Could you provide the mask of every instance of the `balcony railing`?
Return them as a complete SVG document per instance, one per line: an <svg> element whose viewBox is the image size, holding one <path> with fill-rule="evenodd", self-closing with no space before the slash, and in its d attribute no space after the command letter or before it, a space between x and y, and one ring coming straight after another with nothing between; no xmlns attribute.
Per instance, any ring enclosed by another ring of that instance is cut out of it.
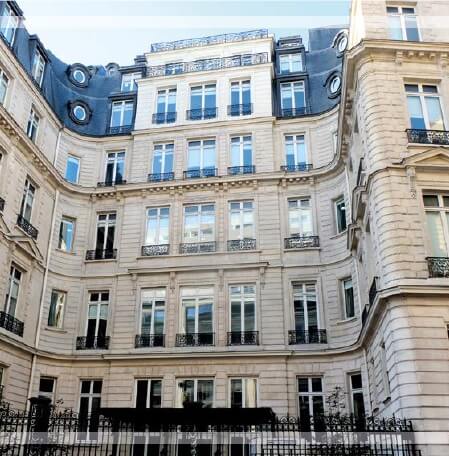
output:
<svg viewBox="0 0 449 456"><path fill-rule="evenodd" d="M154 347L165 347L165 334L139 334L135 336L135 348Z"/></svg>
<svg viewBox="0 0 449 456"><path fill-rule="evenodd" d="M426 260L427 260L429 275L431 278L440 277L445 278L449 277L449 257L427 257Z"/></svg>
<svg viewBox="0 0 449 456"><path fill-rule="evenodd" d="M439 130L410 129L406 129L409 143L431 144L436 145L449 145L449 131Z"/></svg>
<svg viewBox="0 0 449 456"><path fill-rule="evenodd" d="M259 331L245 331L243 332L227 332L227 345L259 345Z"/></svg>
<svg viewBox="0 0 449 456"><path fill-rule="evenodd" d="M253 111L253 107L252 103L249 103L245 104L240 104L228 105L228 115L231 116L240 116L251 115Z"/></svg>
<svg viewBox="0 0 449 456"><path fill-rule="evenodd" d="M227 243L227 247L228 251L241 251L252 250L256 249L256 239L245 238L247 239L235 240L229 240Z"/></svg>
<svg viewBox="0 0 449 456"><path fill-rule="evenodd" d="M281 117L286 118L293 118L303 116L307 114L308 114L308 107L304 106L305 107L291 108L286 108L281 110Z"/></svg>
<svg viewBox="0 0 449 456"><path fill-rule="evenodd" d="M163 124L172 123L176 122L177 113L175 112L167 112L163 113L154 113L152 117L152 123L155 124Z"/></svg>
<svg viewBox="0 0 449 456"><path fill-rule="evenodd" d="M119 179L115 180L101 182L98 182L97 185L99 187L108 187L120 185L124 185L128 182L126 180L122 179Z"/></svg>
<svg viewBox="0 0 449 456"><path fill-rule="evenodd" d="M218 107L213 107L215 108L209 108L197 109L187 110L186 113L187 120L204 120L213 119L217 117Z"/></svg>
<svg viewBox="0 0 449 456"><path fill-rule="evenodd" d="M158 173L148 174L148 182L158 182L169 181L174 180L174 172L169 172L165 173Z"/></svg>
<svg viewBox="0 0 449 456"><path fill-rule="evenodd" d="M27 235L36 240L38 236L38 230L27 220L21 215L19 213L17 221L17 224L21 229L25 231Z"/></svg>
<svg viewBox="0 0 449 456"><path fill-rule="evenodd" d="M285 165L281 166L281 171L288 172L296 172L301 171L299 172L309 171L313 168L313 164L300 163L299 164L293 165Z"/></svg>
<svg viewBox="0 0 449 456"><path fill-rule="evenodd" d="M269 58L268 53L262 51L262 53L238 55L220 58L215 58L205 59L189 62L181 62L177 63L153 66L148 67L147 77L154 77L165 76L189 73L204 71L210 71L236 67L249 66L269 63Z"/></svg>
<svg viewBox="0 0 449 456"><path fill-rule="evenodd" d="M6 313L0 310L0 327L21 337L23 336L24 327L24 323L13 316Z"/></svg>
<svg viewBox="0 0 449 456"><path fill-rule="evenodd" d="M5 205L5 201L4 199L0 197L0 212L3 212L4 210Z"/></svg>
<svg viewBox="0 0 449 456"><path fill-rule="evenodd" d="M108 336L97 336L93 337L87 336L79 336L76 340L76 350L102 349L109 349L110 337Z"/></svg>
<svg viewBox="0 0 449 456"><path fill-rule="evenodd" d="M319 236L298 236L296 237L284 238L284 243L285 249L296 249L311 248L315 248L320 246L319 240Z"/></svg>
<svg viewBox="0 0 449 456"><path fill-rule="evenodd" d="M233 175L250 174L254 174L255 172L255 166L253 165L248 165L244 166L238 166L228 167L228 175Z"/></svg>
<svg viewBox="0 0 449 456"><path fill-rule="evenodd" d="M218 172L217 168L205 168L203 169L195 169L184 171L183 174L184 179L206 178L211 177L216 177L218 173Z"/></svg>
<svg viewBox="0 0 449 456"><path fill-rule="evenodd" d="M169 244L163 244L159 245L146 245L142 246L141 251L141 255L144 256L157 256L168 255L169 253Z"/></svg>
<svg viewBox="0 0 449 456"><path fill-rule="evenodd" d="M199 243L181 243L179 247L179 253L182 254L206 253L211 252L216 252L216 242L201 242Z"/></svg>
<svg viewBox="0 0 449 456"><path fill-rule="evenodd" d="M108 135L119 135L130 134L133 128L133 125L124 125L122 126L108 127L106 131L107 136Z"/></svg>
<svg viewBox="0 0 449 456"><path fill-rule="evenodd" d="M318 330L298 331L289 331L288 336L288 341L289 345L308 344L327 344L327 334L326 330L322 329L316 329Z"/></svg>
<svg viewBox="0 0 449 456"><path fill-rule="evenodd" d="M176 334L176 347L197 346L210 346L214 345L214 333L191 333L187 334Z"/></svg>
<svg viewBox="0 0 449 456"><path fill-rule="evenodd" d="M117 249L96 249L94 250L88 250L86 253L86 261L99 260L105 260L116 259L117 253Z"/></svg>

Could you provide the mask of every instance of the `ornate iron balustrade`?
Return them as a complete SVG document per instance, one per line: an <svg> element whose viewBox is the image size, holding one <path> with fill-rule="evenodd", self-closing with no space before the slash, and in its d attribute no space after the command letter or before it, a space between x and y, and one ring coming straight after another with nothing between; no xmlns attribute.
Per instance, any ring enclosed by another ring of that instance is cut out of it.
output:
<svg viewBox="0 0 449 456"><path fill-rule="evenodd" d="M377 284L378 278L376 275L373 279L372 283L369 290L369 305L372 306L377 295L378 290L377 288Z"/></svg>
<svg viewBox="0 0 449 456"><path fill-rule="evenodd" d="M102 349L109 349L110 337L108 336L97 336L93 337L79 336L76 340L76 350Z"/></svg>
<svg viewBox="0 0 449 456"><path fill-rule="evenodd" d="M315 248L320 247L319 236L297 236L295 237L285 238L284 243L285 249L296 249L311 248Z"/></svg>
<svg viewBox="0 0 449 456"><path fill-rule="evenodd" d="M21 229L25 231L27 235L36 240L38 236L38 230L27 220L21 215L19 213L17 221L17 224Z"/></svg>
<svg viewBox="0 0 449 456"><path fill-rule="evenodd" d="M259 345L259 331L245 331L243 332L227 332L227 344L231 346L232 345Z"/></svg>
<svg viewBox="0 0 449 456"><path fill-rule="evenodd" d="M255 172L255 166L253 165L247 165L243 166L238 166L228 167L228 175L233 175L250 174L254 174Z"/></svg>
<svg viewBox="0 0 449 456"><path fill-rule="evenodd" d="M407 134L409 143L431 144L436 145L449 145L449 131L439 130L410 129L406 130Z"/></svg>
<svg viewBox="0 0 449 456"><path fill-rule="evenodd" d="M215 108L209 108L197 109L187 110L186 112L186 116L187 120L194 120L192 121L200 120L204 120L213 119L217 117L218 107L213 107Z"/></svg>
<svg viewBox="0 0 449 456"><path fill-rule="evenodd" d="M292 330L294 331L289 331L288 336L288 341L289 345L308 344L327 344L327 332L323 329L318 330L298 331Z"/></svg>
<svg viewBox="0 0 449 456"><path fill-rule="evenodd" d="M242 104L228 105L228 115L231 116L240 116L251 115L253 111L253 105L252 103L248 103L246 104Z"/></svg>
<svg viewBox="0 0 449 456"><path fill-rule="evenodd" d="M133 125L124 125L122 126L108 127L106 131L106 135L121 135L130 134L133 128Z"/></svg>
<svg viewBox="0 0 449 456"><path fill-rule="evenodd" d="M311 171L309 170L313 169L313 164L300 163L299 164L293 165L285 165L281 166L281 171L288 172L307 171Z"/></svg>
<svg viewBox="0 0 449 456"><path fill-rule="evenodd" d="M115 261L117 254L117 249L97 249L93 250L90 250L86 251L86 261L99 260L107 260L114 259Z"/></svg>
<svg viewBox="0 0 449 456"><path fill-rule="evenodd" d="M152 117L152 123L155 124L161 124L172 123L176 122L177 114L176 112L167 112L163 113L154 113Z"/></svg>
<svg viewBox="0 0 449 456"><path fill-rule="evenodd" d="M124 185L128 182L126 180L122 179L116 179L118 180L110 181L98 182L97 185L99 187L108 187L120 185Z"/></svg>
<svg viewBox="0 0 449 456"><path fill-rule="evenodd" d="M158 52L170 51L178 49L182 49L194 47L200 47L224 43L229 43L250 40L259 39L268 37L268 30L264 29L235 33L215 35L206 37L187 39L168 42L163 42L151 44L151 52L155 53Z"/></svg>
<svg viewBox="0 0 449 456"><path fill-rule="evenodd" d="M211 242L189 243L181 243L179 247L179 253L182 254L205 253L212 252L216 252L216 242L215 241Z"/></svg>
<svg viewBox="0 0 449 456"><path fill-rule="evenodd" d="M440 277L446 278L449 277L449 257L427 257L426 260L427 260L429 275L431 278Z"/></svg>
<svg viewBox="0 0 449 456"><path fill-rule="evenodd" d="M4 199L0 197L0 212L3 212L4 210L5 205L5 201Z"/></svg>
<svg viewBox="0 0 449 456"><path fill-rule="evenodd" d="M262 53L238 55L221 58L214 58L188 62L181 62L173 64L168 64L148 67L147 77L169 76L170 75L190 73L194 72L218 70L228 68L264 64L269 62L269 58L268 53L262 51Z"/></svg>
<svg viewBox="0 0 449 456"><path fill-rule="evenodd" d="M165 334L139 334L135 336L135 348L154 347L165 347Z"/></svg>
<svg viewBox="0 0 449 456"><path fill-rule="evenodd" d="M255 239L245 238L247 239L235 240L229 240L227 243L227 247L228 251L252 250L256 249L256 239Z"/></svg>
<svg viewBox="0 0 449 456"><path fill-rule="evenodd" d="M162 244L158 245L146 245L142 246L141 251L141 255L144 256L157 256L168 255L169 253L169 244Z"/></svg>
<svg viewBox="0 0 449 456"><path fill-rule="evenodd" d="M293 108L286 108L281 110L281 117L286 118L293 118L303 116L309 113L309 110L307 106L303 106L305 107Z"/></svg>
<svg viewBox="0 0 449 456"><path fill-rule="evenodd" d="M6 313L0 310L0 326L6 330L21 337L23 336L24 327L24 323L13 316Z"/></svg>
<svg viewBox="0 0 449 456"><path fill-rule="evenodd" d="M214 346L214 339L215 333L190 333L188 334L176 334L176 343L175 343L177 347L196 346Z"/></svg>
<svg viewBox="0 0 449 456"><path fill-rule="evenodd" d="M218 173L218 172L217 168L205 168L203 169L195 169L184 171L183 174L184 179L206 178L211 177L216 177Z"/></svg>
<svg viewBox="0 0 449 456"><path fill-rule="evenodd" d="M169 172L167 173L157 173L149 174L148 177L148 182L158 182L169 181L174 180L174 172Z"/></svg>

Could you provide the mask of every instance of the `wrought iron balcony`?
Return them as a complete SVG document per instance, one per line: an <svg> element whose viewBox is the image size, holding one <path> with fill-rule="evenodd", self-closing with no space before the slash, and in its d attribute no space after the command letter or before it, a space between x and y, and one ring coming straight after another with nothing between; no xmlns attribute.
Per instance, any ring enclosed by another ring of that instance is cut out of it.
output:
<svg viewBox="0 0 449 456"><path fill-rule="evenodd" d="M428 257L426 258L428 266L429 274L430 278L439 277L445 278L449 277L449 257Z"/></svg>
<svg viewBox="0 0 449 456"><path fill-rule="evenodd" d="M304 107L282 109L281 112L281 117L286 118L293 118L303 116L309 113L308 107L304 106Z"/></svg>
<svg viewBox="0 0 449 456"><path fill-rule="evenodd" d="M172 123L176 122L177 114L176 112L167 112L163 113L154 113L152 117L152 123L155 124L161 124Z"/></svg>
<svg viewBox="0 0 449 456"><path fill-rule="evenodd" d="M231 116L240 116L251 115L253 111L253 107L252 103L249 103L245 104L240 104L228 105L228 115Z"/></svg>
<svg viewBox="0 0 449 456"><path fill-rule="evenodd" d="M79 336L76 340L76 350L102 349L109 349L110 336L97 336L93 337L87 336Z"/></svg>
<svg viewBox="0 0 449 456"><path fill-rule="evenodd" d="M188 334L176 334L176 347L197 346L214 346L214 333L190 333Z"/></svg>
<svg viewBox="0 0 449 456"><path fill-rule="evenodd" d="M212 119L217 117L218 107L213 107L215 108L209 108L197 109L187 110L186 112L187 120L205 120Z"/></svg>
<svg viewBox="0 0 449 456"><path fill-rule="evenodd" d="M106 131L106 135L123 135L132 133L133 125L124 125L122 126L108 127Z"/></svg>
<svg viewBox="0 0 449 456"><path fill-rule="evenodd" d="M406 130L407 134L409 143L431 144L436 145L449 145L449 131L439 130L410 129Z"/></svg>
<svg viewBox="0 0 449 456"><path fill-rule="evenodd" d="M203 169L194 169L188 170L183 172L184 179L206 178L211 177L216 177L218 173L218 172L217 168L205 168Z"/></svg>
<svg viewBox="0 0 449 456"><path fill-rule="evenodd" d="M6 313L0 310L0 327L21 337L23 336L24 327L24 323L13 316Z"/></svg>
<svg viewBox="0 0 449 456"><path fill-rule="evenodd" d="M17 221L17 224L21 229L25 231L27 235L36 240L38 236L38 230L27 220L21 215L19 213Z"/></svg>
<svg viewBox="0 0 449 456"><path fill-rule="evenodd" d="M4 199L0 197L0 212L3 212L4 210L5 205L5 201Z"/></svg>
<svg viewBox="0 0 449 456"><path fill-rule="evenodd" d="M228 251L241 251L252 250L256 249L256 239L246 238L245 239L237 240L229 240L227 243L227 247Z"/></svg>
<svg viewBox="0 0 449 456"><path fill-rule="evenodd" d="M165 334L139 334L135 336L135 348L154 347L165 347Z"/></svg>
<svg viewBox="0 0 449 456"><path fill-rule="evenodd" d="M157 256L168 255L169 253L169 244L162 244L158 245L146 245L142 246L141 251L141 255L144 256Z"/></svg>
<svg viewBox="0 0 449 456"><path fill-rule="evenodd" d="M122 179L116 179L118 180L99 182L97 184L98 187L110 187L120 185L124 185L128 182L126 180Z"/></svg>
<svg viewBox="0 0 449 456"><path fill-rule="evenodd" d="M179 253L182 254L206 253L211 252L216 252L216 242L201 242L199 243L181 243L179 247Z"/></svg>
<svg viewBox="0 0 449 456"><path fill-rule="evenodd" d="M228 175L233 175L250 174L254 174L255 172L255 166L253 165L248 165L244 166L238 166L228 167Z"/></svg>
<svg viewBox="0 0 449 456"><path fill-rule="evenodd" d="M293 165L285 165L281 166L281 171L288 172L296 172L301 171L299 172L309 171L313 168L313 164L300 163L299 164Z"/></svg>
<svg viewBox="0 0 449 456"><path fill-rule="evenodd" d="M369 291L369 302L370 306L372 306L377 295L378 290L377 288L378 276L374 277L371 285Z"/></svg>
<svg viewBox="0 0 449 456"><path fill-rule="evenodd" d="M107 260L114 259L115 261L117 254L117 249L97 249L93 250L90 250L86 251L86 261L99 260Z"/></svg>
<svg viewBox="0 0 449 456"><path fill-rule="evenodd" d="M227 345L259 345L259 331L245 331L243 332L227 332Z"/></svg>
<svg viewBox="0 0 449 456"><path fill-rule="evenodd" d="M322 329L316 329L318 330L298 331L289 331L288 336L288 341L289 345L308 344L327 344L327 334L326 330Z"/></svg>
<svg viewBox="0 0 449 456"><path fill-rule="evenodd" d="M215 58L205 59L189 62L181 62L169 64L153 66L148 67L147 77L155 77L189 73L204 71L210 71L236 67L249 66L268 63L269 59L268 53L262 51L262 53L238 55L220 58Z"/></svg>
<svg viewBox="0 0 449 456"><path fill-rule="evenodd" d="M157 173L149 174L148 177L148 182L158 182L169 181L174 180L174 172L169 172L167 173Z"/></svg>
<svg viewBox="0 0 449 456"><path fill-rule="evenodd" d="M296 249L311 248L315 248L320 246L319 240L319 236L294 236L296 237L285 238L284 243L286 249Z"/></svg>

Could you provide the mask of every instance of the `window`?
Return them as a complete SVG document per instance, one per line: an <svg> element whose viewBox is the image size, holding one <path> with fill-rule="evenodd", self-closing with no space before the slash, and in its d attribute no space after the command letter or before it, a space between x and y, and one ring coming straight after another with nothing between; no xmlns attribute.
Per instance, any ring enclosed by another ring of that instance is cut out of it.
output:
<svg viewBox="0 0 449 456"><path fill-rule="evenodd" d="M106 337L109 300L109 292L89 292L88 314L88 318L86 332L86 347L105 346L104 342ZM97 338L98 343L95 342Z"/></svg>
<svg viewBox="0 0 449 456"><path fill-rule="evenodd" d="M51 327L61 329L63 325L64 312L66 299L66 293L64 292L53 290L51 296L48 318L48 326Z"/></svg>
<svg viewBox="0 0 449 456"><path fill-rule="evenodd" d="M158 144L154 146L153 158L152 167L152 171L153 175L160 175L162 180L169 179L173 173L174 157L174 143L165 143L163 144Z"/></svg>
<svg viewBox="0 0 449 456"><path fill-rule="evenodd" d="M32 213L33 205L35 197L36 189L34 185L28 177L25 182L23 193L22 201L21 203L20 214L26 221L30 222Z"/></svg>
<svg viewBox="0 0 449 456"><path fill-rule="evenodd" d="M80 165L80 159L76 157L69 155L67 159L65 175L65 179L70 182L75 184L78 183L79 179Z"/></svg>
<svg viewBox="0 0 449 456"><path fill-rule="evenodd" d="M35 142L37 137L40 119L33 108L31 108L31 109L28 121L26 133L29 138L34 142Z"/></svg>
<svg viewBox="0 0 449 456"><path fill-rule="evenodd" d="M389 6L387 9L388 21L389 25L390 39L397 40L420 41L420 35L419 31L417 18L414 7Z"/></svg>
<svg viewBox="0 0 449 456"><path fill-rule="evenodd" d="M80 85L84 85L85 84L87 80L87 76L85 72L82 70L78 68L79 69L75 69L71 74L72 78Z"/></svg>
<svg viewBox="0 0 449 456"><path fill-rule="evenodd" d="M307 170L308 159L307 158L307 151L305 141L305 136L302 134L298 135L285 135L285 144L286 164L287 170Z"/></svg>
<svg viewBox="0 0 449 456"><path fill-rule="evenodd" d="M231 138L231 166L235 171L239 170L239 172L243 171L243 173L248 172L252 172L252 166L253 162L252 155L252 138L249 134L248 136L240 136Z"/></svg>
<svg viewBox="0 0 449 456"><path fill-rule="evenodd" d="M311 206L309 197L302 199L288 200L289 229L289 233L291 237L313 236L312 217L312 213Z"/></svg>
<svg viewBox="0 0 449 456"><path fill-rule="evenodd" d="M38 396L41 397L49 398L53 403L54 401L55 385L56 381L54 378L48 377L40 377L39 384L39 391Z"/></svg>
<svg viewBox="0 0 449 456"><path fill-rule="evenodd" d="M183 288L181 292L182 316L181 321L181 332L184 334L202 334L204 344L213 342L213 300L214 292L213 288L207 287L202 288Z"/></svg>
<svg viewBox="0 0 449 456"><path fill-rule="evenodd" d="M141 293L142 304L141 327L141 334L162 335L164 334L165 305L166 291L163 287L158 289L143 289Z"/></svg>
<svg viewBox="0 0 449 456"><path fill-rule="evenodd" d="M158 379L137 379L136 382L136 399L135 406L137 409L152 408L161 408L162 398L162 380Z"/></svg>
<svg viewBox="0 0 449 456"><path fill-rule="evenodd" d="M185 380L178 380L177 387L177 407L182 407L189 403L196 402L200 402L203 404L203 408L209 408L213 407L214 395L214 381L211 379L187 379Z"/></svg>
<svg viewBox="0 0 449 456"><path fill-rule="evenodd" d="M75 221L71 219L63 217L60 224L58 248L66 252L71 252L73 248Z"/></svg>
<svg viewBox="0 0 449 456"><path fill-rule="evenodd" d="M365 410L363 392L362 377L360 372L349 375L350 389L351 410L356 420L362 420L365 416Z"/></svg>
<svg viewBox="0 0 449 456"><path fill-rule="evenodd" d="M347 226L346 215L346 207L344 197L341 197L334 201L335 212L337 233L341 233L346 230Z"/></svg>
<svg viewBox="0 0 449 456"><path fill-rule="evenodd" d="M16 267L13 264L10 269L9 281L6 296L5 306L4 310L7 315L15 316L16 314L18 299L19 297L20 285L22 277L22 272Z"/></svg>
<svg viewBox="0 0 449 456"><path fill-rule="evenodd" d="M250 80L245 80L243 81L237 81L231 82L231 103L229 115L233 116L244 115L248 115L252 113L251 104L251 84Z"/></svg>
<svg viewBox="0 0 449 456"><path fill-rule="evenodd" d="M211 242L215 240L215 208L214 204L205 204L201 205L184 206L184 243Z"/></svg>
<svg viewBox="0 0 449 456"><path fill-rule="evenodd" d="M324 397L321 377L301 377L297 379L298 391L299 414L301 421L308 422L311 416L317 420L324 414Z"/></svg>
<svg viewBox="0 0 449 456"><path fill-rule="evenodd" d="M229 228L229 240L255 239L254 220L254 203L251 201L242 201L238 202L229 202L229 217L230 215Z"/></svg>
<svg viewBox="0 0 449 456"><path fill-rule="evenodd" d="M230 381L230 404L231 408L257 408L257 379L253 378L231 378Z"/></svg>
<svg viewBox="0 0 449 456"><path fill-rule="evenodd" d="M430 255L436 257L449 257L449 196L433 194L423 195L426 218L428 236L430 243Z"/></svg>
<svg viewBox="0 0 449 456"><path fill-rule="evenodd" d="M0 70L0 105L4 105L6 98L9 81L9 79L5 73L1 68Z"/></svg>
<svg viewBox="0 0 449 456"><path fill-rule="evenodd" d="M106 185L110 185L117 184L123 182L125 161L125 152L122 151L118 152L111 152L107 154L106 166L105 173L105 181Z"/></svg>
<svg viewBox="0 0 449 456"><path fill-rule="evenodd" d="M233 285L229 287L230 299L230 327L231 333L236 333L236 340L241 340L241 332L251 332L256 330L256 293L255 295L256 287L252 284L247 285Z"/></svg>
<svg viewBox="0 0 449 456"><path fill-rule="evenodd" d="M188 170L193 172L198 171L204 171L208 174L215 175L215 140L202 140L198 141L189 141L188 146ZM196 173L191 173L192 177Z"/></svg>
<svg viewBox="0 0 449 456"><path fill-rule="evenodd" d="M342 280L342 286L344 305L344 313L346 320L355 316L354 295L352 280L350 277L346 279Z"/></svg>
<svg viewBox="0 0 449 456"><path fill-rule="evenodd" d="M9 45L13 44L15 36L19 23L19 18L14 12L8 3L3 2L4 6L3 13L1 18L0 27L0 31L5 39Z"/></svg>
<svg viewBox="0 0 449 456"><path fill-rule="evenodd" d="M384 401L390 398L391 394L389 374L387 361L386 348L384 343L383 342L380 346L380 355L382 380L384 395Z"/></svg>
<svg viewBox="0 0 449 456"><path fill-rule="evenodd" d="M163 123L166 122L175 122L176 118L176 102L177 88L169 88L167 89L162 89L158 90L157 95L157 122Z"/></svg>
<svg viewBox="0 0 449 456"><path fill-rule="evenodd" d="M41 87L42 85L44 75L45 67L46 62L41 52L37 49L36 48L35 52L32 65L32 76L36 83Z"/></svg>
<svg viewBox="0 0 449 456"><path fill-rule="evenodd" d="M191 87L190 108L190 120L196 120L212 118L216 117L216 84L206 84L203 85Z"/></svg>
<svg viewBox="0 0 449 456"><path fill-rule="evenodd" d="M170 210L167 206L162 208L151 208L147 209L147 219L146 232L145 245L164 245L169 244L169 212Z"/></svg>
<svg viewBox="0 0 449 456"><path fill-rule="evenodd" d="M133 122L134 108L134 102L131 100L125 100L123 101L117 101L112 103L112 108L110 128L125 126L131 126Z"/></svg>
<svg viewBox="0 0 449 456"><path fill-rule="evenodd" d="M305 90L303 80L298 82L282 83L281 86L281 107L283 111L284 115L293 114L292 115L305 113Z"/></svg>
<svg viewBox="0 0 449 456"><path fill-rule="evenodd" d="M282 54L279 56L280 72L282 74L284 74L303 71L302 57L301 53L292 53L290 54Z"/></svg>
<svg viewBox="0 0 449 456"><path fill-rule="evenodd" d="M103 214L98 214L97 224L96 247L96 251L104 251L111 252L114 247L115 228L116 222L116 213L105 213Z"/></svg>
<svg viewBox="0 0 449 456"><path fill-rule="evenodd" d="M79 436L80 440L89 440L90 438L89 432L98 432L99 418L99 412L101 404L102 380L81 380L78 427L78 431L82 434Z"/></svg>
<svg viewBox="0 0 449 456"><path fill-rule="evenodd" d="M136 81L142 77L141 73L137 72L133 73L122 74L122 78L121 91L124 92L131 92L137 90L137 86Z"/></svg>
<svg viewBox="0 0 449 456"><path fill-rule="evenodd" d="M445 125L437 86L433 85L417 84L405 84L405 89L407 96L408 108L411 128L414 129L441 130L445 130Z"/></svg>
<svg viewBox="0 0 449 456"><path fill-rule="evenodd" d="M298 284L294 284L293 289L294 308L296 337L298 341L310 342L314 342L314 335L318 333L319 326L318 317L318 311L316 289L315 283L300 283Z"/></svg>

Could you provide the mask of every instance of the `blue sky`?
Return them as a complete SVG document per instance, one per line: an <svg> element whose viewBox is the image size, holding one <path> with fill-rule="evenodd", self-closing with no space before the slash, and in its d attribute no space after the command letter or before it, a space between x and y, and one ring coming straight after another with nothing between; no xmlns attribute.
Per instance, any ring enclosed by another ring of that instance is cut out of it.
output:
<svg viewBox="0 0 449 456"><path fill-rule="evenodd" d="M46 46L67 63L81 62L87 64L105 64L114 61L122 65L131 64L135 55L149 51L150 43L261 28L267 28L278 37L296 34L300 34L307 38L306 30L313 27L346 24L348 19L350 0L272 0L268 1L252 0L156 0L18 0L26 19L26 27L33 33L37 33Z"/></svg>

